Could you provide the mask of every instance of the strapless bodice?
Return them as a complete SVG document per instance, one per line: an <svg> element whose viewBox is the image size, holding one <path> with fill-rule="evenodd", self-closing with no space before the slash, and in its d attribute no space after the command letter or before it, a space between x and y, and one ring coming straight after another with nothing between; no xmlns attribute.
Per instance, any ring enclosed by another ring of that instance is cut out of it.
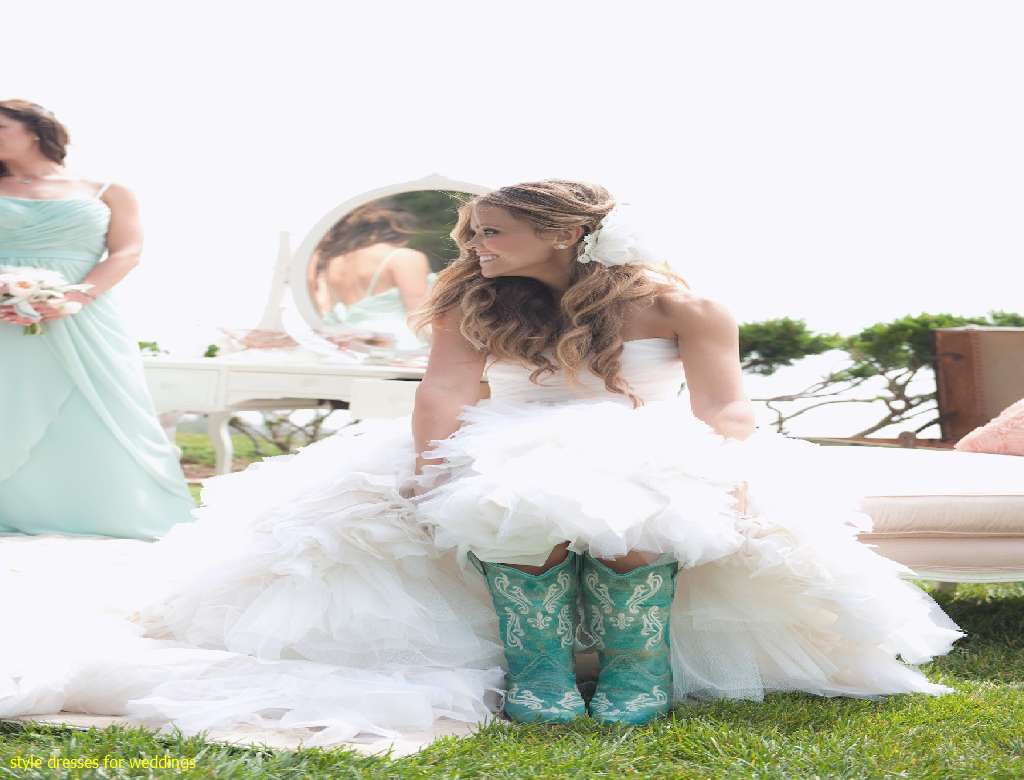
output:
<svg viewBox="0 0 1024 780"><path fill-rule="evenodd" d="M621 394L608 391L601 379L589 371L581 371L571 383L561 371L541 377L538 384L530 381L531 369L515 363L500 361L490 365L486 373L492 399L504 401L522 401L557 402L581 400L611 401L631 405L629 398ZM684 376L676 342L669 339L656 338L625 341L621 360L621 373L636 395L646 402L672 399L678 395Z"/></svg>
<svg viewBox="0 0 1024 780"><path fill-rule="evenodd" d="M108 205L99 198L77 198L42 200L0 196L0 265L31 266L60 271L71 281L78 281L101 259L106 250L106 239L111 215Z"/></svg>
<svg viewBox="0 0 1024 780"><path fill-rule="evenodd" d="M393 320L404 324L407 312L398 287L392 287L386 291L365 297L347 306L339 301L324 317L326 324L335 325L364 326L368 323ZM435 272L427 276L428 285L432 286L437 276Z"/></svg>

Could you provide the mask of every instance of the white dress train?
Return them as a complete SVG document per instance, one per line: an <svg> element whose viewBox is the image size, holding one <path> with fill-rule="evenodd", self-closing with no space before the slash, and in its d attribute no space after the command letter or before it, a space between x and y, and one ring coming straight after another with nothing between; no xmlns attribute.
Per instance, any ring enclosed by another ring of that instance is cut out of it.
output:
<svg viewBox="0 0 1024 780"><path fill-rule="evenodd" d="M909 572L856 540L870 521L859 509L869 460L759 430L745 442L724 439L693 416L679 390L683 376L674 341L646 339L625 343L622 373L646 404L636 409L589 373L572 382L557 374L533 384L525 367L501 362L488 369L493 398L465 410L463 428L436 446L445 463L413 478L414 449L408 419L361 422L304 449L207 482L196 523L177 526L159 543L50 538L0 545L0 588L20 594L0 607L3 624L17 627L0 646L0 716L66 711L129 716L149 725L175 725L187 733L246 724L310 734L306 744L331 744L363 735L429 731L442 718L474 724L488 719L501 702L503 658L489 597L482 579L466 562L467 551L494 562L541 563L558 542L606 558L638 549L675 556L681 563L671 629L675 697L760 699L769 690L866 697L903 692L944 693L912 666L947 652L961 633L927 595L903 579ZM748 509L740 514L729 491L748 483ZM406 497L415 481L431 488L416 499Z"/></svg>

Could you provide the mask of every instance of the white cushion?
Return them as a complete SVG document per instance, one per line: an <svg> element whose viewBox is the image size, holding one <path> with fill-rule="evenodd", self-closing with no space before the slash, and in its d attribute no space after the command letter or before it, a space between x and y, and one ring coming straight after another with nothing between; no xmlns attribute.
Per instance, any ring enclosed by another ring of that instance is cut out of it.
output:
<svg viewBox="0 0 1024 780"><path fill-rule="evenodd" d="M860 535L860 540L876 547L878 552L909 567L920 577L952 581L1011 581L1024 579L1024 457L953 451L886 448L848 447L839 460L863 495L862 508L873 520L873 532Z"/></svg>
<svg viewBox="0 0 1024 780"><path fill-rule="evenodd" d="M863 510L873 518L873 536L1024 536L1024 491L1016 495L961 495L868 497L863 502Z"/></svg>

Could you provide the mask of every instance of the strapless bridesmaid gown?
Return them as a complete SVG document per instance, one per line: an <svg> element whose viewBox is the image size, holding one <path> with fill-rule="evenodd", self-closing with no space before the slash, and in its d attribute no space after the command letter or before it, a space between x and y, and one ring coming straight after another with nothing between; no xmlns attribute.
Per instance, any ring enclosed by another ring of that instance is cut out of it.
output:
<svg viewBox="0 0 1024 780"><path fill-rule="evenodd" d="M102 295L75 316L46 323L43 335L24 336L22 327L0 322L0 360L4 376L0 386L0 533L97 535L156 539L177 523L191 520L192 502L174 449L158 423L145 381L137 344L124 327L111 294ZM109 207L98 197L39 200L0 196L0 266L39 267L58 271L74 283L84 278L103 256L110 217Z"/></svg>
<svg viewBox="0 0 1024 780"><path fill-rule="evenodd" d="M393 287L380 293L375 292L383 272L400 248L390 253L378 267L371 278L365 298L347 306L339 301L324 317L325 324L389 334L395 337L395 347L402 349L414 349L422 347L423 343L417 334L412 331L406 322L408 315L398 287ZM432 286L436 280L438 273L432 272L426 276L427 286Z"/></svg>

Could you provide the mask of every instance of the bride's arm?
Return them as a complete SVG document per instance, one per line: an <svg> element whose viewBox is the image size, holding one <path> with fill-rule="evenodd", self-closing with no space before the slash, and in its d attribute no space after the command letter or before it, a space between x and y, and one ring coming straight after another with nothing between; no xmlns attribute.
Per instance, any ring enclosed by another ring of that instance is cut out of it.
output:
<svg viewBox="0 0 1024 780"><path fill-rule="evenodd" d="M723 436L742 440L750 436L755 426L754 408L744 392L739 353L739 337L737 324L728 309L717 302L685 292L662 295L659 302L669 317L676 333L693 414Z"/></svg>
<svg viewBox="0 0 1024 780"><path fill-rule="evenodd" d="M439 462L422 457L432 441L446 438L460 427L459 415L465 406L475 404L480 398L481 381L485 363L485 355L474 348L458 331L462 312L456 308L445 313L432 323L432 345L426 373L417 390L412 420L412 425L417 455L415 473L420 474L424 465Z"/></svg>
<svg viewBox="0 0 1024 780"><path fill-rule="evenodd" d="M659 303L670 318L676 332L693 414L722 436L739 440L747 439L755 429L755 417L752 405L744 392L739 354L739 336L737 323L727 308L718 303L686 291L660 296ZM736 500L735 510L741 513L747 513L747 486L744 481L731 492Z"/></svg>

